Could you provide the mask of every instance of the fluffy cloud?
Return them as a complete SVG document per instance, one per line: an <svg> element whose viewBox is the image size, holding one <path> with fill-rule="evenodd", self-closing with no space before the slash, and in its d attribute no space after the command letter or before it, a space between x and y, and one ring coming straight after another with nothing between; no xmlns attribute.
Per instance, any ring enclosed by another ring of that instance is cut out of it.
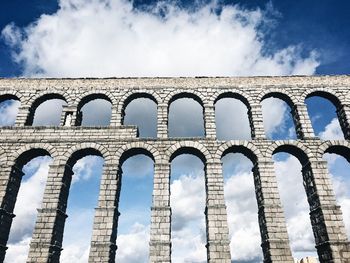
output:
<svg viewBox="0 0 350 263"><path fill-rule="evenodd" d="M181 9L175 5L162 2L154 6L136 10L129 1L95 0L59 0L60 9L52 15L43 15L34 23L25 28L17 28L13 23L3 28L2 35L13 50L13 58L23 66L25 76L75 77L92 76L100 77L111 76L200 76L270 75L312 74L318 65L315 52L311 52L308 57L303 57L301 47L289 46L281 50L271 50L264 42L264 36L272 24L268 12L259 9L247 10L237 6L219 5L216 1L190 11Z"/></svg>
<svg viewBox="0 0 350 263"><path fill-rule="evenodd" d="M25 28L18 28L12 24L3 29L2 35L13 49L14 59L24 67L24 76L70 77L141 76L250 75L273 75L312 74L317 66L316 55L313 51L308 57L302 57L302 49L291 46L281 50L270 50L263 41L265 32L262 25L268 26L266 13L261 10L245 10L237 6L221 6L210 4L191 11L181 9L173 5L162 3L153 8L135 9L129 1L95 0L60 0L60 10L51 15L43 15L34 23ZM203 177L198 175L198 169L191 174L183 174L171 184L173 215L173 262L183 262L185 256L188 261L205 261L206 254L205 247L204 206L205 198ZM237 177L227 180L225 187L228 205L233 212L229 214L229 222L236 225L231 232L231 244L233 258L254 261L262 256L258 246L259 237L255 201L250 173L243 173ZM118 235L118 244L130 248L120 250L117 255L121 262L140 262L147 257L148 251L137 241L149 239L149 226L136 222L131 232ZM84 242L89 236L80 236L75 240L66 240L62 256L62 262L81 262L87 259L89 246ZM283 105L272 103L273 109L269 111L266 129L268 133L273 133L282 122L285 109ZM28 239L25 235L8 253L9 262L23 261L26 253L22 247L28 247ZM73 183L91 178L91 167L88 162L77 162ZM76 215L71 213L69 220L76 222L75 227L87 227L85 233L91 232L83 218L93 216L93 209ZM250 134L245 119L233 124L243 128L234 135L245 137ZM99 116L92 114L96 109L96 105L86 109L86 116L94 116L98 119L107 119L108 114ZM232 106L233 111L246 114L245 109L239 106ZM195 111L193 106L181 107L186 113ZM229 131L231 124L224 119L223 130ZM193 163L183 161L183 167L194 167ZM73 229L66 229L66 233L75 233ZM101 105L99 112L109 108ZM198 132L200 124L193 129ZM226 103L225 110L231 107ZM238 214L245 217L234 217Z"/></svg>
<svg viewBox="0 0 350 263"><path fill-rule="evenodd" d="M319 137L324 140L343 140L344 138L344 136L340 126L339 122L337 118L334 118L327 126L326 124L325 130L319 133Z"/></svg>
<svg viewBox="0 0 350 263"><path fill-rule="evenodd" d="M94 208L88 209L70 209L66 212L69 216L66 221L65 228L63 243L63 250L61 253L61 257L60 262L65 263L75 262L80 263L87 262L88 260L89 249L91 237L94 212ZM79 231L76 230L79 229Z"/></svg>
<svg viewBox="0 0 350 263"><path fill-rule="evenodd" d="M286 121L289 113L287 104L283 101L279 99L271 97L266 99L262 101L262 107L264 122L264 127L266 134L269 138L272 138L274 134L279 133L281 133L286 130ZM294 130L294 126L290 128L293 128L292 132L288 131L288 135L289 135L293 134Z"/></svg>
<svg viewBox="0 0 350 263"><path fill-rule="evenodd" d="M103 159L95 156L86 156L86 157L79 159L74 166L73 169L74 174L72 178L72 185L73 185L82 180L87 181L93 176L96 171L102 171Z"/></svg>
<svg viewBox="0 0 350 263"><path fill-rule="evenodd" d="M255 193L253 175L247 171L246 173L242 173L227 175L228 179L226 180L224 189L225 191L225 197L227 208L228 222L230 233L230 240L231 256L233 261L248 261L257 262L261 261L262 255L260 245L261 241L257 213L257 202L255 197Z"/></svg>
<svg viewBox="0 0 350 263"><path fill-rule="evenodd" d="M279 191L286 219L291 248L294 256L299 259L305 256L316 256L315 245L309 214L309 208L303 184L300 161L293 156L288 156L285 160L275 161L275 168L278 184Z"/></svg>
<svg viewBox="0 0 350 263"><path fill-rule="evenodd" d="M194 174L182 174L179 178L174 180L171 184L171 196L172 218L172 262L206 262L206 254L205 243L206 245L205 230L204 212L205 204L205 190L203 173L198 173Z"/></svg>
<svg viewBox="0 0 350 263"><path fill-rule="evenodd" d="M148 248L149 234L149 225L145 226L136 222L132 227L130 233L118 235L117 244L120 249L117 250L116 257L116 262L127 263L131 263L148 262L148 256L149 252Z"/></svg>

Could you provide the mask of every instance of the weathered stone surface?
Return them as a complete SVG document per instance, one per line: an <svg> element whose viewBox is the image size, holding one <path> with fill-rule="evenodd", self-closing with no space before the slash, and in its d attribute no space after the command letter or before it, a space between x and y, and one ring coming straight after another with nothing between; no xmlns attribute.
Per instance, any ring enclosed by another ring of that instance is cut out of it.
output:
<svg viewBox="0 0 350 263"><path fill-rule="evenodd" d="M150 247L150 262L171 262L170 162L181 150L198 155L206 164L206 204L207 254L208 262L231 262L230 255L226 209L224 200L221 158L226 152L240 152L250 158L254 164L253 169L264 262L293 262L285 223L272 162L272 155L279 151L287 151L298 157L303 166L303 177L310 207L310 217L314 232L316 248L321 262L350 262L350 247L345 232L341 209L336 203L326 165L322 159L324 152L340 153L350 159L350 127L350 76L341 76L297 77L202 78L136 78L114 79L0 79L0 99L19 98L21 104L15 127L1 127L0 132L0 164L1 168L0 183L0 263L5 256L7 240L13 217L13 210L22 175L21 169L25 162L34 157L47 154L53 157L45 190L42 206L39 211L27 262L58 262L61 253L67 202L73 166L78 159L89 154L100 155L105 159L104 172L101 180L99 202L95 214L89 262L114 262L119 214L118 205L122 177L121 165L124 160L135 153L148 153L155 162ZM196 96L204 108L206 136L202 138L168 138L167 126L168 120L168 105L174 96L180 96L185 93ZM247 105L253 140L247 141L240 140L220 141L216 139L215 118L215 103L217 99L226 96L238 98ZM322 141L315 137L304 102L305 98L313 94L324 96L335 104L342 129L347 140L335 141ZM282 98L291 106L298 140L275 141L267 140L263 128L261 100L270 96ZM125 105L133 99L139 97L152 97L158 106L157 139L137 138L137 127L122 125ZM112 114L110 127L79 127L81 120L80 109L85 102L93 98L107 98L112 104ZM40 103L51 98L64 98L68 104L63 109L60 127L31 127L35 110Z"/></svg>

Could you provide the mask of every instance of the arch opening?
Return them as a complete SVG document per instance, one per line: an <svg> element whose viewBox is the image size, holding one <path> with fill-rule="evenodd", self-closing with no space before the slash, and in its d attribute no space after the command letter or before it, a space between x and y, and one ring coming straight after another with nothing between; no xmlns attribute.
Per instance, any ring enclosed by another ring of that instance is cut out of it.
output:
<svg viewBox="0 0 350 263"><path fill-rule="evenodd" d="M92 94L83 98L78 105L76 124L76 126L109 126L110 124L112 113L112 104L111 99L104 94Z"/></svg>
<svg viewBox="0 0 350 263"><path fill-rule="evenodd" d="M149 262L149 252L150 230L152 197L154 170L154 161L152 155L147 151L143 149L132 149L123 154L120 160L121 170L121 189L120 196L118 201L120 214L118 222L118 234L117 241L118 249L116 253L116 262Z"/></svg>
<svg viewBox="0 0 350 263"><path fill-rule="evenodd" d="M59 126L60 124L63 106L67 104L66 99L62 95L58 94L45 94L34 101L30 108L28 116L26 121L26 125L33 126Z"/></svg>
<svg viewBox="0 0 350 263"><path fill-rule="evenodd" d="M123 119L123 125L137 125L139 133L139 137L148 138L157 138L157 104L154 98L144 97L137 97L125 103L126 104L123 110L124 114Z"/></svg>
<svg viewBox="0 0 350 263"><path fill-rule="evenodd" d="M16 96L12 95L4 95L0 97L0 127L5 126L12 126L15 124L17 115L21 104L19 99Z"/></svg>
<svg viewBox="0 0 350 263"><path fill-rule="evenodd" d="M310 117L312 126L316 136L320 137L321 139L328 140L334 140L338 139L342 140L344 139L344 135L339 121L338 110L336 110L340 108L340 103L338 99L334 96L330 94L323 92L313 92L306 97L305 102L307 106L308 113Z"/></svg>
<svg viewBox="0 0 350 263"><path fill-rule="evenodd" d="M224 189L230 238L231 258L232 262L236 261L241 262L261 262L263 257L260 245L261 241L258 217L258 209L255 192L254 179L252 171L253 165L252 159L247 157L245 154L239 152L238 149L229 149L223 156L221 160L223 165Z"/></svg>
<svg viewBox="0 0 350 263"><path fill-rule="evenodd" d="M74 152L68 160L62 180L63 184L61 191L61 196L59 205L60 209L68 215L66 222L59 225L65 229L57 229L57 232L62 231L63 236L61 241L63 249L61 253L60 262L66 263L73 262L83 261L87 262L93 226L93 221L98 199L103 168L104 160L101 153L97 150L92 148L88 148Z"/></svg>
<svg viewBox="0 0 350 263"><path fill-rule="evenodd" d="M309 188L310 186L310 170L305 170L305 166L307 166L308 162L307 156L299 149L293 146L283 146L276 149L273 156L276 178L282 205L286 221L288 234L293 258L300 260L308 256L318 259L317 252L315 248L315 240L309 214L310 210L310 205L308 202L308 195L312 194Z"/></svg>
<svg viewBox="0 0 350 263"><path fill-rule="evenodd" d="M192 94L179 94L173 97L170 101L168 107L168 131L169 137L205 137L204 120L204 109L202 101L196 96Z"/></svg>
<svg viewBox="0 0 350 263"><path fill-rule="evenodd" d="M272 140L297 139L295 123L292 112L294 105L288 96L284 94L276 93L271 93L264 96L264 97L261 103L262 105L263 119L264 129L267 137Z"/></svg>
<svg viewBox="0 0 350 263"><path fill-rule="evenodd" d="M170 188L170 203L172 211L171 230L172 252L172 262L202 262L206 261L206 232L204 212L205 210L205 162L202 161L204 157L197 152L193 151L186 151L186 149L181 149L174 153L171 159Z"/></svg>
<svg viewBox="0 0 350 263"><path fill-rule="evenodd" d="M249 105L244 102L241 98L237 98L232 95L228 94L225 96L223 95L218 98L215 103L215 117L217 138L220 140L235 140L233 139L250 140L251 138L251 129L250 124L251 114L249 109Z"/></svg>
<svg viewBox="0 0 350 263"><path fill-rule="evenodd" d="M52 161L49 153L43 149L31 149L21 154L16 160L11 172L5 196L1 206L6 212L1 219L1 230L2 236L1 240L2 246L8 244L8 248L6 252L5 262L13 262L19 259L24 261L28 258L29 246L33 233L37 215L37 209L41 207L45 187L48 174L49 166ZM13 219L12 214L16 215Z"/></svg>
<svg viewBox="0 0 350 263"><path fill-rule="evenodd" d="M328 148L322 158L327 162L327 165L330 177L335 194L337 203L340 207L343 214L343 223L344 221L347 237L347 239L350 240L350 222L346 219L350 218L350 177L348 173L350 169L350 149L346 147L342 146L335 146Z"/></svg>

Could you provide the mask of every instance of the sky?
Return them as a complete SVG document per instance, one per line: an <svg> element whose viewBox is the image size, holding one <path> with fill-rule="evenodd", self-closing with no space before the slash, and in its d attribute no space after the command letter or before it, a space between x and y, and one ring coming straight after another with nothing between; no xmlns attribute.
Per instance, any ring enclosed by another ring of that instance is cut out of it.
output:
<svg viewBox="0 0 350 263"><path fill-rule="evenodd" d="M348 1L318 1L316 6L313 1L154 1L88 0L32 1L6 0L1 3L0 16L0 77L102 77L159 76L231 76L349 74L350 44ZM205 203L204 165L198 157L190 155L180 155L171 162L171 205L173 214L172 233L172 262L206 262L204 209ZM147 262L153 175L153 161L148 157L139 155L128 159L122 165L123 173L117 243L119 248L116 257L119 262ZM253 177L251 173L252 162L243 155L230 153L222 158L225 195L229 222L231 255L234 262L256 263L262 260ZM103 169L103 158L88 156L76 162L68 203L66 224L61 262L87 262L94 210L97 204L99 183ZM286 220L293 256L299 259L304 256L316 256L306 197L303 187L299 161L291 155L281 153L274 155L275 170ZM28 252L28 246L42 196L51 159L47 156L31 160L23 169L25 173L15 208L15 217L9 238L6 262L24 262ZM218 101L215 107L218 140L251 139L246 105L237 100L226 98ZM200 137L204 135L201 105L189 98L174 100L169 109L169 137ZM284 102L275 98L267 98L262 103L265 133L272 140L296 138L289 106ZM344 139L336 116L335 107L328 101L317 96L306 100L311 121L316 135L322 139ZM350 218L350 178L346 173L350 165L343 157L327 154L323 157L327 162L334 189L345 218ZM148 99L136 99L126 106L124 124L138 124L141 137L156 137L156 104ZM96 100L83 106L83 126L109 125L111 105L108 101ZM60 99L42 103L36 110L33 125L58 125L63 103ZM13 125L20 102L5 101L0 104L0 122L2 126ZM350 221L346 220L347 233L350 237Z"/></svg>

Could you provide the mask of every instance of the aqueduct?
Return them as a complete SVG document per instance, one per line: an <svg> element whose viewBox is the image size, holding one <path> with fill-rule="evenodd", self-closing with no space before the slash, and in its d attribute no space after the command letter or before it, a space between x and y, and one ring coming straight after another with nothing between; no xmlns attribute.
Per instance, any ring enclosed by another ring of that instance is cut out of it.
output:
<svg viewBox="0 0 350 263"><path fill-rule="evenodd" d="M83 156L94 154L105 159L98 204L95 212L89 262L114 262L118 224L118 203L122 177L121 165L127 157L143 152L154 160L154 175L150 246L150 262L171 262L171 253L170 162L180 153L190 153L199 157L205 164L206 202L205 212L208 262L231 262L228 234L227 217L223 189L223 179L221 165L221 157L228 152L243 153L254 163L253 171L264 262L293 262L285 222L273 167L272 154L282 151L291 153L301 161L305 188L310 208L310 217L319 258L321 262L350 262L350 248L340 208L336 202L327 168L322 156L326 152L335 152L350 160L350 76L323 76L295 77L202 78L142 78L100 79L0 79L0 100L15 99L21 102L15 125L11 127L1 127L0 158L1 162L0 191L0 262L4 260L17 195L21 182L23 165L31 158L49 154L53 159L49 172L41 208L38 213L27 262L59 262L65 223L67 201L74 163ZM239 99L247 106L252 139L223 141L216 138L215 116L215 102L224 97L233 97ZM170 102L182 97L191 97L203 106L205 136L193 138L172 138L168 136L168 114ZM263 125L261 101L268 97L276 97L285 100L291 108L298 140L270 140L266 138ZM321 140L315 136L304 100L315 94L329 99L335 106L345 140ZM157 138L139 138L137 127L123 125L125 106L135 98L151 98L157 105ZM81 127L81 108L86 102L97 98L107 99L112 105L110 125L105 127ZM34 112L40 103L51 98L63 99L66 103L63 107L60 126L32 127Z"/></svg>

